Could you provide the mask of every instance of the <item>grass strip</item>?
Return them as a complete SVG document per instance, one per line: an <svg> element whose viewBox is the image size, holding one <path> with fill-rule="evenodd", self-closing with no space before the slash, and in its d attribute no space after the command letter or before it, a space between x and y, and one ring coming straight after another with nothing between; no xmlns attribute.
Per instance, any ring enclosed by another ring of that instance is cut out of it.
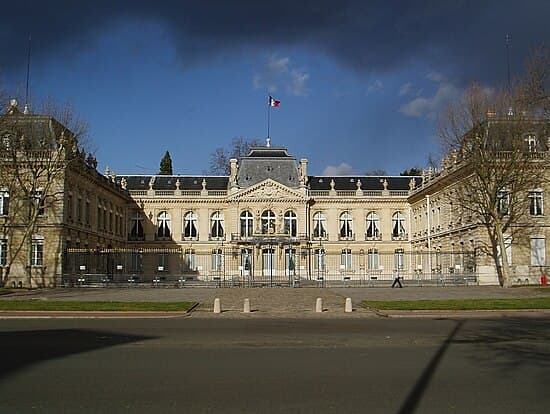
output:
<svg viewBox="0 0 550 414"><path fill-rule="evenodd" d="M373 301L369 300L361 302L363 306L382 310L509 310L550 309L550 298L522 298L518 299L467 299L445 300L413 300Z"/></svg>
<svg viewBox="0 0 550 414"><path fill-rule="evenodd" d="M164 312L174 312L187 311L195 302L121 302L99 301L55 301L33 300L4 300L0 302L0 311L98 311L112 311L135 312L153 312L157 311Z"/></svg>

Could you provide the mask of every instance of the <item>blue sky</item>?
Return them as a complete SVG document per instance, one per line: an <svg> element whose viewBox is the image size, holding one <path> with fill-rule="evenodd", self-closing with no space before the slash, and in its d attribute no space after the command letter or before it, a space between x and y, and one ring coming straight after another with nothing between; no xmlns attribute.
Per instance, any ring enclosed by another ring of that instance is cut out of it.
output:
<svg viewBox="0 0 550 414"><path fill-rule="evenodd" d="M550 13L550 2L533 0L519 6L512 1L456 2L436 2L328 1L280 2L267 6L252 2L120 1L113 5L103 0L77 7L73 2L53 0L46 5L42 2L22 1L10 6L0 19L1 54L0 71L1 86L13 95L24 94L27 39L26 26L32 37L31 104L49 96L60 102L68 101L89 124L92 144L102 172L106 165L119 174L157 173L163 152L170 150L176 174L201 174L207 169L210 155L217 147L227 147L234 137L265 140L267 125L267 93L271 93L282 105L271 113L271 144L286 146L296 158L308 157L310 174L360 174L380 168L393 175L410 166L425 166L428 154L439 154L436 123L439 111L474 80L494 89L506 81L506 33L511 33L510 60L513 74L520 74L522 62L531 49L550 40L547 18Z"/></svg>

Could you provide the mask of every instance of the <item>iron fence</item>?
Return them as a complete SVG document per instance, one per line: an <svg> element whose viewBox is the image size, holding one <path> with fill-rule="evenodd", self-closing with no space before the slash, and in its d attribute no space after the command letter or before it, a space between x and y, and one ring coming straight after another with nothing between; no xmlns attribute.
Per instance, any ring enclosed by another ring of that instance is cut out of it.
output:
<svg viewBox="0 0 550 414"><path fill-rule="evenodd" d="M235 248L217 248L207 251L196 251L192 249L108 249L98 250L68 249L65 253L62 286L134 286L179 287L206 286L218 287L293 286L390 286L397 272L405 285L464 285L477 284L476 260L473 252L405 252L399 249L392 252L385 252L344 249L337 251L329 251L322 248L310 248L271 246Z"/></svg>

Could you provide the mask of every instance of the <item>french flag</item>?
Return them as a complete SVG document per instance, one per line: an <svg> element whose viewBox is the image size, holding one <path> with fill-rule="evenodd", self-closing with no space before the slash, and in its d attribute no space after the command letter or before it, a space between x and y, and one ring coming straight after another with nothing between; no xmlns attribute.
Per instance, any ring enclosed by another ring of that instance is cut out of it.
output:
<svg viewBox="0 0 550 414"><path fill-rule="evenodd" d="M272 96L269 96L269 106L272 107L278 107L280 106L280 102L279 100L275 100Z"/></svg>

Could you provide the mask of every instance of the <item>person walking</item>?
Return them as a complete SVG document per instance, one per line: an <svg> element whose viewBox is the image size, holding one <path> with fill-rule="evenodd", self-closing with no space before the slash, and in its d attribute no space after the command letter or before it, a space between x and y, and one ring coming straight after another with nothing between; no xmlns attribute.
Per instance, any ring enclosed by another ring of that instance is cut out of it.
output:
<svg viewBox="0 0 550 414"><path fill-rule="evenodd" d="M396 270L394 270L394 279L393 283L391 287L393 288L397 285L401 288L403 287L400 280L400 276L398 271Z"/></svg>

